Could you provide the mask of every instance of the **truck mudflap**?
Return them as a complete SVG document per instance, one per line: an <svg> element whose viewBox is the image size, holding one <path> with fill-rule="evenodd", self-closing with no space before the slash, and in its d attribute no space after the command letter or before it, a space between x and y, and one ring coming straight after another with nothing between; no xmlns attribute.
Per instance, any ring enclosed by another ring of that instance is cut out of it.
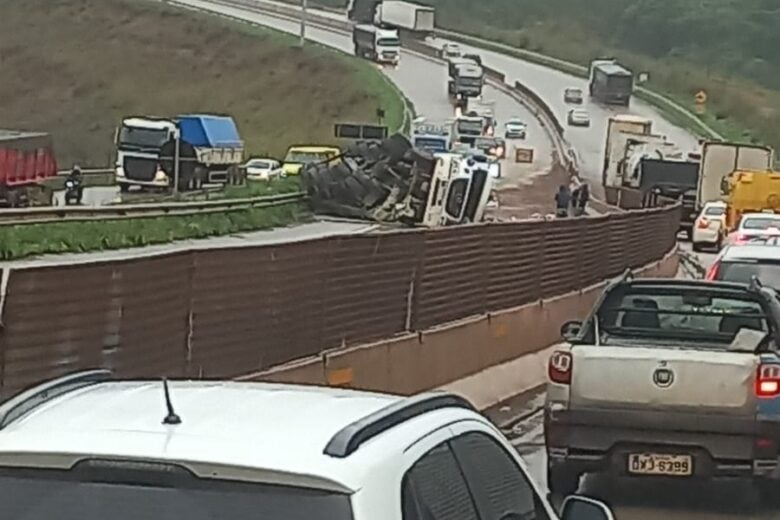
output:
<svg viewBox="0 0 780 520"><path fill-rule="evenodd" d="M316 213L342 217L413 225L421 222L426 208L430 183L437 160L430 154L414 149L407 138L399 134L380 142L360 142L351 146L340 156L330 161L309 165L300 172L302 185L308 196L311 209Z"/></svg>

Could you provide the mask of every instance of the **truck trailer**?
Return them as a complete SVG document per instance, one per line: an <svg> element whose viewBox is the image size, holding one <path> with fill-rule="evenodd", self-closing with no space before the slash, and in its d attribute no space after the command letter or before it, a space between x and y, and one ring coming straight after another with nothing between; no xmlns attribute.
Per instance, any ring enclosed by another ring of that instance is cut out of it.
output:
<svg viewBox="0 0 780 520"><path fill-rule="evenodd" d="M431 7L399 0L385 0L377 6L375 21L377 25L393 27L402 30L417 34L422 36L434 34L435 26L435 9Z"/></svg>
<svg viewBox="0 0 780 520"><path fill-rule="evenodd" d="M178 161L178 190L199 188L205 183L218 183L237 182L240 170L239 166L243 161L244 144L240 137L234 120L229 116L198 114L188 114L169 119L144 117L131 117L123 120L116 134L117 157L116 166L116 178L122 192L126 192L134 185L144 188L168 189L173 186Z"/></svg>
<svg viewBox="0 0 780 520"><path fill-rule="evenodd" d="M377 6L380 4L381 0L350 0L347 9L348 16L349 20L353 21L360 24L373 24L376 16Z"/></svg>
<svg viewBox="0 0 780 520"><path fill-rule="evenodd" d="M590 96L597 101L607 104L629 106L633 88L633 73L618 63L613 59L599 59L592 62L590 68L590 77L589 86Z"/></svg>
<svg viewBox="0 0 780 520"><path fill-rule="evenodd" d="M353 42L355 55L361 57L372 60L378 63L382 63L398 65L400 61L400 55L401 43L397 29L382 28L366 24L358 24L353 27Z"/></svg>
<svg viewBox="0 0 780 520"><path fill-rule="evenodd" d="M721 200L727 195L729 178L732 173L738 170L753 170L768 171L773 169L774 151L771 147L727 142L705 142L702 147L699 179L698 180L697 209L701 209L706 202Z"/></svg>
<svg viewBox="0 0 780 520"><path fill-rule="evenodd" d="M30 205L34 200L38 200L44 189L41 181L57 176L57 165L53 149L53 142L50 134L42 133L23 132L8 130L0 130L0 206L9 207L22 207Z"/></svg>

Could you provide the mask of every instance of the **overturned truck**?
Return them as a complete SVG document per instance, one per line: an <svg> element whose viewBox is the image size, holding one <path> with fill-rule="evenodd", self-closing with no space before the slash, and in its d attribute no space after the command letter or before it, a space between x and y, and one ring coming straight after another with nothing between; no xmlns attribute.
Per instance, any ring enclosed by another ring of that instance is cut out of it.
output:
<svg viewBox="0 0 780 520"><path fill-rule="evenodd" d="M458 154L446 153L433 154L413 148L408 139L399 134L379 142L358 142L348 147L342 155L325 162L309 165L302 173L301 181L313 212L320 214L415 226L435 227L482 221L492 191L492 179L487 170L468 168L465 159Z"/></svg>

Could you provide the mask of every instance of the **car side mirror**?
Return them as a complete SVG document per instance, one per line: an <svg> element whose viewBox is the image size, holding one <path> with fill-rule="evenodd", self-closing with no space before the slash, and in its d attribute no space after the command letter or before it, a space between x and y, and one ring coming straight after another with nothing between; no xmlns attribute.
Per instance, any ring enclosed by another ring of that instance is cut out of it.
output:
<svg viewBox="0 0 780 520"><path fill-rule="evenodd" d="M561 326L560 333L562 338L567 341L572 341L578 337L582 329L582 322L574 320L565 323Z"/></svg>
<svg viewBox="0 0 780 520"><path fill-rule="evenodd" d="M610 508L603 502L586 497L577 495L573 495L566 498L562 505L560 518L563 520L614 520L614 515Z"/></svg>

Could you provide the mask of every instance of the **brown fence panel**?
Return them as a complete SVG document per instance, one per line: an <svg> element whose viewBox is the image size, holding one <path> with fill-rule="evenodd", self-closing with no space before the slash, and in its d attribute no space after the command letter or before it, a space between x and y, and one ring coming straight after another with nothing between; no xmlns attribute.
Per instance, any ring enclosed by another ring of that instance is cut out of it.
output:
<svg viewBox="0 0 780 520"><path fill-rule="evenodd" d="M515 307L537 300L541 297L541 280L537 273L543 260L543 250L537 245L541 235L540 227L537 222L526 222L524 223L506 223L491 225L486 230L489 240L487 264L484 271L487 287L488 310L493 311Z"/></svg>
<svg viewBox="0 0 780 520"><path fill-rule="evenodd" d="M674 246L680 215L679 205L592 218L495 224L322 239L233 249L210 250L84 265L35 268L13 271L9 278L0 328L1 392L4 397L30 384L79 369L101 366L113 368L120 376L161 376L230 377L318 354L327 349L364 342L511 307L585 287L603 279L661 258Z"/></svg>
<svg viewBox="0 0 780 520"><path fill-rule="evenodd" d="M322 307L325 314L322 335L322 348L331 348L349 344L357 344L371 340L389 337L407 330L407 323L410 319L413 282L418 266L418 256L423 244L423 234L406 232L381 234L373 236L354 236L337 238L330 241L326 256L322 259L326 267L323 273L323 288Z"/></svg>
<svg viewBox="0 0 780 520"><path fill-rule="evenodd" d="M2 393L5 397L41 380L56 377L81 368L101 366L102 352L107 334L118 327L118 318L106 316L106 311L109 307L109 288L114 268L112 264L49 268L12 272L8 284L4 309L2 334L4 347Z"/></svg>
<svg viewBox="0 0 780 520"><path fill-rule="evenodd" d="M104 335L101 366L114 369L118 375L126 377L181 377L187 375L186 370L190 280L192 268L190 252L117 263L107 283L105 307L102 318L104 325Z"/></svg>
<svg viewBox="0 0 780 520"><path fill-rule="evenodd" d="M541 226L543 230L535 244L542 250L543 259L538 272L541 279L541 292L545 295L562 294L578 287L580 264L581 260L578 256L581 230L586 223L586 219L563 219L546 222Z"/></svg>
<svg viewBox="0 0 780 520"><path fill-rule="evenodd" d="M488 259L486 247L489 243L484 226L473 226L459 229L454 228L424 231L424 245L420 271L416 288L417 296L413 327L418 330L464 317L485 312L486 308L486 282Z"/></svg>

